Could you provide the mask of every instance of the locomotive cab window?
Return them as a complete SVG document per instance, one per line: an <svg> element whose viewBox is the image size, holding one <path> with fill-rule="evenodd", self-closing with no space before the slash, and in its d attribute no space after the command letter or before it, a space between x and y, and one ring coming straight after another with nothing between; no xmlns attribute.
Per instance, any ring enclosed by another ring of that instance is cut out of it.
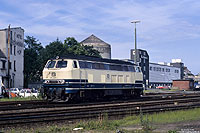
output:
<svg viewBox="0 0 200 133"><path fill-rule="evenodd" d="M123 66L123 71L129 71L128 68L128 66Z"/></svg>
<svg viewBox="0 0 200 133"><path fill-rule="evenodd" d="M49 61L46 66L46 68L53 68L55 65L56 61Z"/></svg>
<svg viewBox="0 0 200 133"><path fill-rule="evenodd" d="M58 61L56 67L57 68L66 68L67 66L67 61Z"/></svg>
<svg viewBox="0 0 200 133"><path fill-rule="evenodd" d="M105 71L106 70L110 70L110 68L109 64L104 64Z"/></svg>
<svg viewBox="0 0 200 133"><path fill-rule="evenodd" d="M73 61L73 68L79 68L77 66L77 62L75 61Z"/></svg>
<svg viewBox="0 0 200 133"><path fill-rule="evenodd" d="M89 69L92 69L92 63L90 62L86 62L85 66L86 65L85 67Z"/></svg>
<svg viewBox="0 0 200 133"><path fill-rule="evenodd" d="M80 68L86 68L86 63L82 61L79 61L79 64Z"/></svg>

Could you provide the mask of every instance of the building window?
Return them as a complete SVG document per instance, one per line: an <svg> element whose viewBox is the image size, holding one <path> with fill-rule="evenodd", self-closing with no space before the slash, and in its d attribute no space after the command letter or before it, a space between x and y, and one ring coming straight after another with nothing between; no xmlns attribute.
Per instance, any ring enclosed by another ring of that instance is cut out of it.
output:
<svg viewBox="0 0 200 133"><path fill-rule="evenodd" d="M162 68L162 72L164 72L164 68Z"/></svg>
<svg viewBox="0 0 200 133"><path fill-rule="evenodd" d="M12 30L10 33L10 38L12 42Z"/></svg>
<svg viewBox="0 0 200 133"><path fill-rule="evenodd" d="M16 46L14 46L14 55L16 55Z"/></svg>
<svg viewBox="0 0 200 133"><path fill-rule="evenodd" d="M152 67L150 65L150 70L152 70Z"/></svg>
<svg viewBox="0 0 200 133"><path fill-rule="evenodd" d="M14 61L14 71L16 71L16 61Z"/></svg>
<svg viewBox="0 0 200 133"><path fill-rule="evenodd" d="M156 71L160 71L160 69L162 68L158 67L157 66Z"/></svg>
<svg viewBox="0 0 200 133"><path fill-rule="evenodd" d="M166 72L170 72L170 69L166 68Z"/></svg>
<svg viewBox="0 0 200 133"><path fill-rule="evenodd" d="M175 70L175 73L179 73L179 70Z"/></svg>
<svg viewBox="0 0 200 133"><path fill-rule="evenodd" d="M9 62L9 69L11 69L11 62Z"/></svg>
<svg viewBox="0 0 200 133"><path fill-rule="evenodd" d="M12 44L10 42L10 53L12 56Z"/></svg>
<svg viewBox="0 0 200 133"><path fill-rule="evenodd" d="M6 64L6 61L2 61L2 69L6 69L6 66L5 68Z"/></svg>

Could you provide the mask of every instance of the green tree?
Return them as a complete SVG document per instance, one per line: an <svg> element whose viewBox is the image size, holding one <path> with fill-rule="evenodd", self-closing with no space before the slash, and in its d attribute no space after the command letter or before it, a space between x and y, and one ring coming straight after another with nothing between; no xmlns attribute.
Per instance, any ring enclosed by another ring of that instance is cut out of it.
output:
<svg viewBox="0 0 200 133"><path fill-rule="evenodd" d="M65 55L67 51L67 54L82 55L92 56L101 57L99 51L98 51L92 48L94 47L92 46L83 45L76 41L75 38L71 37L69 37L65 39L64 42L64 47L66 48L64 53Z"/></svg>
<svg viewBox="0 0 200 133"><path fill-rule="evenodd" d="M84 48L86 52L85 51L85 55L98 57L102 57L101 56L99 51L94 49L93 46L84 45Z"/></svg>
<svg viewBox="0 0 200 133"><path fill-rule="evenodd" d="M47 54L43 57L47 59L54 58L57 56L61 56L64 52L65 50L66 52L66 48L64 48L63 44L58 38L56 41L50 42L50 44L45 47L45 54Z"/></svg>
<svg viewBox="0 0 200 133"><path fill-rule="evenodd" d="M41 72L42 72L40 68L41 60L39 57L41 56L41 52L43 49L43 48L40 42L39 43L37 39L36 41L36 38L28 36L27 35L25 41L24 58L24 86L27 87L29 82L33 81L37 81L40 80Z"/></svg>

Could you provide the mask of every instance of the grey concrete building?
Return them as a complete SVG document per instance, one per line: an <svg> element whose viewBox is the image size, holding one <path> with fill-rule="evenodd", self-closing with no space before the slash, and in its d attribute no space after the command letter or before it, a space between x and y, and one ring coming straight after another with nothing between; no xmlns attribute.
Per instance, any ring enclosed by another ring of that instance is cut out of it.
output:
<svg viewBox="0 0 200 133"><path fill-rule="evenodd" d="M0 70L1 79L5 87L10 87L23 88L24 82L24 72L23 74L24 68L24 31L21 27L18 27L14 28L10 28L10 48L8 53L8 28L4 29L0 29L0 51L1 49L0 55L2 56L3 54L3 59L1 56L0 61L1 61ZM8 56L10 56L10 62L8 62ZM10 68L8 68L8 63L10 63ZM9 86L8 84L9 82Z"/></svg>
<svg viewBox="0 0 200 133"><path fill-rule="evenodd" d="M107 43L100 39L94 35L93 34L81 42L81 44L91 46L93 46L93 48L99 51L101 56L103 57L101 58L106 58L111 59L111 46Z"/></svg>
<svg viewBox="0 0 200 133"><path fill-rule="evenodd" d="M143 82L145 86L145 88L147 88L149 84L149 56L147 51L146 50L138 49L137 50L137 62L141 68L141 69L143 73ZM134 60L135 56L135 49L131 49L131 56L130 54L131 60L135 61Z"/></svg>

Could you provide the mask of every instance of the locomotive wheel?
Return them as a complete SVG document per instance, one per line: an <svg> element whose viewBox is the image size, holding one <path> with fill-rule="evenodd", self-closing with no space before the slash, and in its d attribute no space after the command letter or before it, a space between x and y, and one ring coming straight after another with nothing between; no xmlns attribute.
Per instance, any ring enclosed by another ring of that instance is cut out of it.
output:
<svg viewBox="0 0 200 133"><path fill-rule="evenodd" d="M71 98L67 97L66 96L65 102L69 102L69 99Z"/></svg>

